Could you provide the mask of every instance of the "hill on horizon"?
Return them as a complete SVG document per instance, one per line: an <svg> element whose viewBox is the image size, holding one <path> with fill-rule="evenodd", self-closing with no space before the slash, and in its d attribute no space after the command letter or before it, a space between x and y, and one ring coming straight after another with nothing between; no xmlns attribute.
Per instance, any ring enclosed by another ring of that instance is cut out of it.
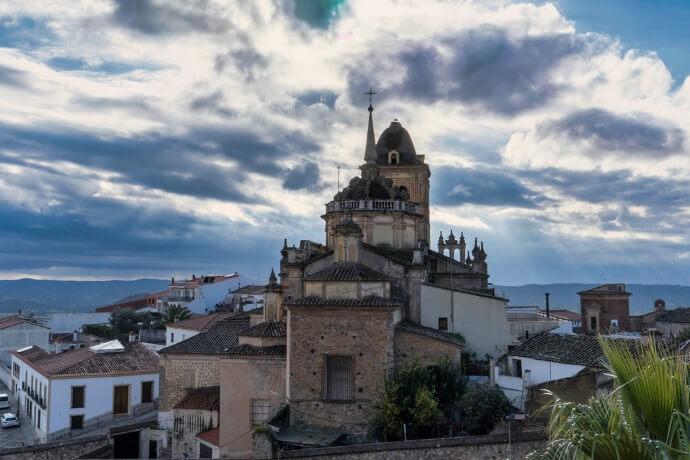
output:
<svg viewBox="0 0 690 460"><path fill-rule="evenodd" d="M495 285L497 295L504 296L509 299L509 306L528 305L537 305L541 307L545 307L545 292L550 292L550 308L563 308L580 312L580 302L577 292L601 285L596 283L553 283L551 284L531 284L519 286L511 286ZM631 283L626 285L626 290L633 294L630 298L630 315L637 315L648 312L653 310L653 304L655 300L661 298L666 302L667 309L690 306L690 286L658 284L645 284Z"/></svg>

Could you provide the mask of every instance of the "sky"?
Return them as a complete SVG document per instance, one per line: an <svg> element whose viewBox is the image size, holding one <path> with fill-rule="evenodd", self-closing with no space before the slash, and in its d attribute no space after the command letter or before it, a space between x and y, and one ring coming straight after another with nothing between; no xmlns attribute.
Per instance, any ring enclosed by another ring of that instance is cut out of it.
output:
<svg viewBox="0 0 690 460"><path fill-rule="evenodd" d="M432 244L441 230L484 241L492 283L503 285L562 282L690 283L690 143L690 65L688 58L690 2L633 0L508 1L356 0L231 1L209 0L88 0L33 2L0 1L0 278L89 279L182 278L197 274L240 272L263 280L278 265L283 239L324 241L323 208L337 190L337 168L341 167L341 185L357 174L363 158L367 122L368 88L376 90L374 124L377 135L396 117L409 130L418 151L431 167Z"/></svg>

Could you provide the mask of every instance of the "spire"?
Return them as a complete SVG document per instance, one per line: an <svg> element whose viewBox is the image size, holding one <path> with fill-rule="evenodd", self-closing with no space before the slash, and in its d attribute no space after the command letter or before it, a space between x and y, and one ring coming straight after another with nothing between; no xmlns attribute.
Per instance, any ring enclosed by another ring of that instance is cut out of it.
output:
<svg viewBox="0 0 690 460"><path fill-rule="evenodd" d="M277 278L275 274L273 267L271 270L271 273L269 277L269 284L273 284L277 283Z"/></svg>
<svg viewBox="0 0 690 460"><path fill-rule="evenodd" d="M366 142L364 159L366 164L375 164L376 160L376 146L374 130L373 123L373 107L370 102L370 104L368 108L369 114L368 126Z"/></svg>
<svg viewBox="0 0 690 460"><path fill-rule="evenodd" d="M461 232L460 243L463 244L465 243L465 239L464 234L465 233Z"/></svg>

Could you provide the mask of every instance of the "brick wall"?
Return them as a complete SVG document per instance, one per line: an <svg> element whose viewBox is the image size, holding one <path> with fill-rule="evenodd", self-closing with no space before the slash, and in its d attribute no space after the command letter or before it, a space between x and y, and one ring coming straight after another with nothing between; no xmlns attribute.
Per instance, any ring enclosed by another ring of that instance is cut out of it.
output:
<svg viewBox="0 0 690 460"><path fill-rule="evenodd" d="M288 315L289 395L292 423L299 425L313 425L325 427L335 427L353 433L363 433L373 413L373 405L382 395L386 378L392 373L394 366L394 335L393 310L387 309L290 307ZM330 403L322 400L325 359L326 355L346 355L352 357L352 370L354 378L353 403Z"/></svg>
<svg viewBox="0 0 690 460"><path fill-rule="evenodd" d="M460 361L462 349L452 344L440 340L436 340L410 331L400 329L396 329L395 334L395 364L399 365L418 360L422 366L436 365L442 356L448 356L454 361Z"/></svg>
<svg viewBox="0 0 690 460"><path fill-rule="evenodd" d="M216 386L220 385L220 374L219 357L212 355L162 355L159 362L160 366L159 411L169 411L185 396L186 392L183 386L184 369L192 369L196 370L196 387Z"/></svg>
<svg viewBox="0 0 690 460"><path fill-rule="evenodd" d="M543 431L512 433L510 445L507 435L468 436L464 437L432 439L401 442L356 445L304 450L285 451L281 453L281 458L316 458L320 460L394 460L443 459L469 460L486 459L525 458L526 455L545 446L547 438Z"/></svg>

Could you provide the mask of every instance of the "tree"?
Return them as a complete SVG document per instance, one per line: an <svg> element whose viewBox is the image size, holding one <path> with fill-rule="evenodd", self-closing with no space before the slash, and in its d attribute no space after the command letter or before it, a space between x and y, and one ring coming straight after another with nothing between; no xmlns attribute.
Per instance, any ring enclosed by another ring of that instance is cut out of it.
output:
<svg viewBox="0 0 690 460"><path fill-rule="evenodd" d="M493 429L494 424L512 412L513 408L505 395L500 388L494 385L482 384L473 384L462 397L458 403L458 407L462 418L462 423L464 430L474 435L487 434Z"/></svg>
<svg viewBox="0 0 690 460"><path fill-rule="evenodd" d="M674 338L674 340L681 344L685 342L690 339L690 328L685 328L677 334Z"/></svg>
<svg viewBox="0 0 690 460"><path fill-rule="evenodd" d="M600 341L608 362L608 368L614 376L615 390L608 395L592 397L587 404L577 404L555 397L550 407L552 411L548 427L550 439L546 449L540 453L532 453L528 458L535 459L572 458L583 459L690 459L690 389L688 385L688 366L680 356L676 356L663 349L658 349L651 338L648 344L634 351L624 342Z"/></svg>
<svg viewBox="0 0 690 460"><path fill-rule="evenodd" d="M163 320L167 322L174 322L186 319L190 317L191 313L189 309L178 304L174 304L169 306L163 315Z"/></svg>
<svg viewBox="0 0 690 460"><path fill-rule="evenodd" d="M113 329L113 335L116 337L127 334L131 331L138 331L139 327L137 324L139 319L135 311L130 308L123 308L125 309L120 309L113 312L110 318L110 323Z"/></svg>

